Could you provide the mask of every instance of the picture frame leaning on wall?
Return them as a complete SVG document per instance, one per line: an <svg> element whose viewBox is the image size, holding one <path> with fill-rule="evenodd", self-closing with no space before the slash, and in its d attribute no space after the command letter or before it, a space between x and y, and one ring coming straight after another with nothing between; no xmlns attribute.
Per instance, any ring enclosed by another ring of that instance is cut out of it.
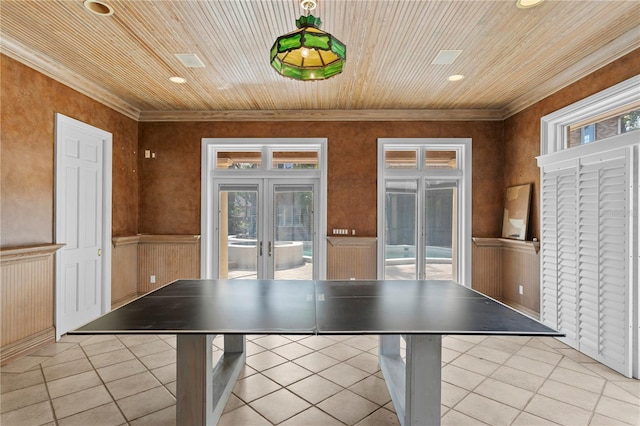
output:
<svg viewBox="0 0 640 426"><path fill-rule="evenodd" d="M528 183L506 188L502 232L502 238L507 238L519 240L526 240L529 217L531 192L532 184Z"/></svg>

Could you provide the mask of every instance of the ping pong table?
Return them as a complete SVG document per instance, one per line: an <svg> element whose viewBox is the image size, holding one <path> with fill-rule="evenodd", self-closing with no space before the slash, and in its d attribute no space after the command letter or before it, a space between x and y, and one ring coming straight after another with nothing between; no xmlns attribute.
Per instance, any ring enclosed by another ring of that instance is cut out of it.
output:
<svg viewBox="0 0 640 426"><path fill-rule="evenodd" d="M441 413L441 352L443 335L502 335L563 336L551 328L475 291L450 281L297 281L275 280L178 280L141 297L77 329L69 334L177 334L176 418L179 425L209 425L217 423L245 362L245 334L283 334L336 335L365 334L380 335L379 362L401 425L439 425ZM224 355L213 365L213 338L219 334L224 335ZM401 335L406 339L406 360L401 355Z"/></svg>

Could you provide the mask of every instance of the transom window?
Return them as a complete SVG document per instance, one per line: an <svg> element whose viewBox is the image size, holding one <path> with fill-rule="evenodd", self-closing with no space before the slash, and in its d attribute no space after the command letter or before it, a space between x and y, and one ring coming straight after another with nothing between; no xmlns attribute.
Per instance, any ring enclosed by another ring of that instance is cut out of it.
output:
<svg viewBox="0 0 640 426"><path fill-rule="evenodd" d="M570 148L608 138L622 134L640 130L640 107L626 107L624 112L614 112L602 116L591 118L587 123L583 122L571 124L568 128L568 136L565 141L566 148Z"/></svg>
<svg viewBox="0 0 640 426"><path fill-rule="evenodd" d="M244 146L233 150L226 148L220 148L215 151L215 170L233 170L254 171L276 170L280 171L289 170L293 171L298 170L316 170L319 168L320 156L320 147L310 147L302 149L298 147L279 147L275 146L261 147Z"/></svg>
<svg viewBox="0 0 640 426"><path fill-rule="evenodd" d="M454 149L423 146L419 147L389 147L385 149L384 156L384 169L409 169L413 170L428 169L458 169L459 164L458 160L460 148ZM423 159L419 164L418 158Z"/></svg>
<svg viewBox="0 0 640 426"><path fill-rule="evenodd" d="M636 133L640 137L640 92L637 88L640 84L640 76L635 76L612 87L543 117L541 121L541 143L540 152L541 156L562 151L568 151L565 158L572 158L575 147L591 144L595 142L609 144L616 140L615 136L631 133Z"/></svg>

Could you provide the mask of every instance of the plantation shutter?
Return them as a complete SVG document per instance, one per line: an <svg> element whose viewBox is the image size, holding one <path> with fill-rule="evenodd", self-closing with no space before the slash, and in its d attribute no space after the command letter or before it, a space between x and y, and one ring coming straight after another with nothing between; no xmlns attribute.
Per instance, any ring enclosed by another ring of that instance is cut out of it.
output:
<svg viewBox="0 0 640 426"><path fill-rule="evenodd" d="M632 171L632 150L624 148L556 163L547 161L541 171L542 196L541 201L541 318L543 322L566 334L565 342L602 363L626 375L631 376L631 278L631 223L632 199L630 187Z"/></svg>
<svg viewBox="0 0 640 426"><path fill-rule="evenodd" d="M575 346L577 342L577 321L576 228L575 224L576 212L576 200L577 188L575 163L571 161L570 165L565 164L556 169L543 173L542 182L542 214L543 226L541 235L542 241L541 261L542 265L541 313L543 322L565 333L567 344Z"/></svg>
<svg viewBox="0 0 640 426"><path fill-rule="evenodd" d="M603 155L587 157L580 161L579 178L578 230L579 336L579 350L618 371L630 371L630 366L629 279L629 223L627 219L630 208L628 150L619 150Z"/></svg>

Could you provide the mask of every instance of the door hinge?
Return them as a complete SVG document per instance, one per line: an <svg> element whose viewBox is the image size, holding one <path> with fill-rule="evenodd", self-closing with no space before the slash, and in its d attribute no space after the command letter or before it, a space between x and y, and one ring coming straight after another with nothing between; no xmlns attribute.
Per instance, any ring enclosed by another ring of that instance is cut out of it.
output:
<svg viewBox="0 0 640 426"><path fill-rule="evenodd" d="M100 250L102 249L98 249L98 256L101 256L102 251Z"/></svg>

